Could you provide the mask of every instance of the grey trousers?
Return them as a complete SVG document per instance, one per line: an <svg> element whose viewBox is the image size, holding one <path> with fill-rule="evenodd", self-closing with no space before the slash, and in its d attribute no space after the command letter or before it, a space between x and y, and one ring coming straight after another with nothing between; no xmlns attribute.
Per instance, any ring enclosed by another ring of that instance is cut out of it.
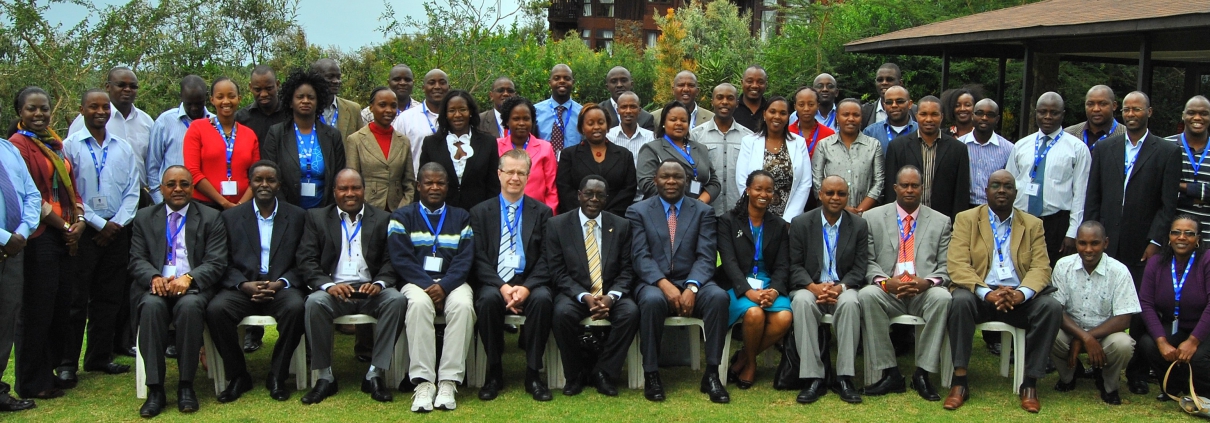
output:
<svg viewBox="0 0 1210 423"><path fill-rule="evenodd" d="M435 383L441 381L453 381L460 384L465 378L467 354L470 350L476 316L474 309L473 290L468 284L464 284L448 293L445 299L444 314L446 321L440 363L437 362L436 337L434 323L437 312L434 304L428 294L415 284L407 283L400 288L410 304L406 314L406 326L410 362L409 375L412 381L422 380Z"/></svg>
<svg viewBox="0 0 1210 423"><path fill-rule="evenodd" d="M21 252L0 262L0 375L4 374L13 348L17 327L17 318L20 314L23 295L24 279L23 274L24 252Z"/></svg>
<svg viewBox="0 0 1210 423"><path fill-rule="evenodd" d="M800 368L799 377L816 379L825 377L825 363L822 362L819 335L819 328L825 314L833 314L833 328L838 341L838 348L836 374L840 376L854 376L857 344L861 334L861 310L857 290L847 289L841 293L835 305L816 305L816 296L807 289L798 289L790 293L793 318L793 331L800 356Z"/></svg>
<svg viewBox="0 0 1210 423"><path fill-rule="evenodd" d="M175 342L179 352L178 360L179 380L183 382L193 382L198 365L200 352L203 345L203 333L205 326L205 309L209 299L209 294L188 294L178 297L164 297L155 295L146 289L138 299L136 316L139 323L138 344L139 352L144 359L144 366L146 374L146 385L163 384L165 371L165 349L168 339L170 325L175 326Z"/></svg>
<svg viewBox="0 0 1210 423"><path fill-rule="evenodd" d="M880 378L880 370L898 366L890 337L891 319L906 314L922 318L926 322L916 342L915 351L915 361L917 366L931 373L937 373L939 369L940 351L946 331L947 316L952 296L945 287L933 287L912 298L900 299L884 291L878 285L869 285L862 288L858 293L863 319L863 334L866 381L875 384Z"/></svg>
<svg viewBox="0 0 1210 423"><path fill-rule="evenodd" d="M384 370L390 369L394 351L394 346L403 324L403 317L409 303L396 288L386 288L377 295L366 299L343 301L336 298L324 291L314 291L306 298L305 307L307 341L310 345L312 354L311 369L321 370L332 366L333 341L335 326L332 321L337 317L354 314L367 314L377 319L371 364L376 368Z"/></svg>
<svg viewBox="0 0 1210 423"><path fill-rule="evenodd" d="M1114 392L1118 390L1120 383L1119 378L1122 371L1130 360L1134 352L1135 342L1126 332L1116 332L1098 340L1106 357L1106 362L1102 370L1105 392ZM1069 334L1060 330L1052 346L1051 353L1052 360L1060 376L1060 381L1069 382L1074 379L1074 369L1068 366L1068 357L1073 337Z"/></svg>
<svg viewBox="0 0 1210 423"><path fill-rule="evenodd" d="M1046 374L1045 369L1049 354L1047 347L1052 345L1059 330L1063 316L1063 307L1049 295L1037 295L1007 312L999 312L994 306L979 298L972 291L962 288L953 290L948 322L949 339L953 356L953 364L955 368L966 368L969 364L976 324L990 321L999 321L1025 330L1025 377L1042 379Z"/></svg>

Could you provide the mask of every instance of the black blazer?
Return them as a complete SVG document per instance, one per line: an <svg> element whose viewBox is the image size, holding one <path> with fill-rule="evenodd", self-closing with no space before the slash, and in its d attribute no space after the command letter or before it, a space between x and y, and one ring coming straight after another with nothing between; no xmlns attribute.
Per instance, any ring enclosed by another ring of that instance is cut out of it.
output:
<svg viewBox="0 0 1210 423"><path fill-rule="evenodd" d="M937 141L936 152L929 207L947 216L953 221L956 214L970 207L969 200L969 157L965 144L946 134L942 133ZM912 165L924 171L921 148L922 141L917 131L894 138L887 147L884 169L887 175L883 193L883 203L890 203L896 200L893 188L898 171L905 165Z"/></svg>
<svg viewBox="0 0 1210 423"><path fill-rule="evenodd" d="M500 201L498 197L480 203L470 210L470 222L473 233L479 240L474 243L473 288L478 289L485 285L500 287L504 283L497 273L497 267L502 229ZM525 195L522 202L520 235L519 240L523 245L525 256L525 266L524 273L516 274L509 284L525 286L531 290L543 284L542 278L530 277L540 273L543 259L543 231L552 215L550 208L538 200Z"/></svg>
<svg viewBox="0 0 1210 423"><path fill-rule="evenodd" d="M608 199L604 210L619 216L624 216L628 207L634 203L635 191L637 187L637 176L633 154L626 148L607 142L604 160L600 163L596 162L587 142L583 142L563 150L559 161L556 182L559 198L558 214L579 209L578 194L579 186L583 178L595 174L606 179Z"/></svg>
<svg viewBox="0 0 1210 423"><path fill-rule="evenodd" d="M1150 240L1166 246L1170 222L1175 216L1178 191L1182 169L1182 147L1151 134L1143 142L1131 173L1130 183L1123 189L1125 170L1125 133L1108 138L1095 144L1091 165L1085 204L1085 219L1104 223L1110 241L1104 252L1130 266L1143 266L1140 260Z"/></svg>
<svg viewBox="0 0 1210 423"><path fill-rule="evenodd" d="M218 212L195 201L191 201L185 216L184 237L191 269L188 274L193 278L191 287L206 293L221 283L228 260L227 230ZM162 268L166 263L167 239L167 218L166 205L162 203L138 211L133 222L130 258L127 269L134 282L131 287L131 295L136 298L149 291L152 279L161 274Z"/></svg>
<svg viewBox="0 0 1210 423"><path fill-rule="evenodd" d="M449 178L446 204L468 210L482 202L500 195L500 181L497 173L499 160L498 148L495 139L490 135L472 127L470 144L475 153L468 160L460 183L449 152L445 137L441 135L430 135L424 139L420 155L420 166L430 162L435 162L445 168ZM417 174L418 190L422 176ZM414 198L420 198L419 190Z"/></svg>
<svg viewBox="0 0 1210 423"><path fill-rule="evenodd" d="M618 114L611 101L605 100L607 101L598 104L608 116L610 123L610 128L620 126L620 117ZM655 124L654 120L654 116L650 113L640 108L637 123L639 127L652 131L654 131Z"/></svg>
<svg viewBox="0 0 1210 423"><path fill-rule="evenodd" d="M226 288L236 289L239 284L247 281L258 280L261 254L258 222L253 200L246 203L222 212L221 216L227 228L231 230L228 237L229 264L222 285ZM295 270L295 256L293 251L300 243L305 223L305 210L282 201L278 201L270 244L270 258L267 279L273 281L285 279L295 288L306 289L306 284Z"/></svg>
<svg viewBox="0 0 1210 423"><path fill-rule="evenodd" d="M735 289L736 298L742 298L750 288L746 280L751 274L755 256L755 238L751 230L747 214L736 216L729 212L719 217L718 226L718 249L722 264L716 272L715 282L723 289ZM789 224L774 213L766 213L762 225L763 258L770 278L769 288L774 289L782 296L786 296L790 273L789 246L787 242L789 234Z"/></svg>
<svg viewBox="0 0 1210 423"><path fill-rule="evenodd" d="M822 209L816 208L794 218L789 228L791 271L791 289L799 289L820 281L824 262L823 246ZM859 216L844 210L841 220L836 252L838 260L837 267L841 283L850 289L858 289L866 284L865 274L867 270L869 256L867 223Z"/></svg>
<svg viewBox="0 0 1210 423"><path fill-rule="evenodd" d="M280 181L281 185L278 198L297 206L301 206L301 184L303 176L299 155L297 137L294 131L294 121L291 119L270 127L265 141L260 144L261 159L274 161L281 169ZM323 175L325 186L322 193L322 200L319 207L326 207L334 204L334 193L335 175L346 167L345 149L341 133L333 127L317 122L315 128L318 133L318 141L324 160L324 171Z"/></svg>
<svg viewBox="0 0 1210 423"><path fill-rule="evenodd" d="M313 290L320 290L322 285L332 282L341 251L344 234L336 205L308 210L306 214L305 230L296 252L296 270ZM361 233L362 253L371 274L371 281L383 281L388 288L396 285L397 276L389 260L386 245L387 229L390 218L389 213L365 203Z"/></svg>
<svg viewBox="0 0 1210 423"><path fill-rule="evenodd" d="M545 248L547 264L544 268L547 278L553 280L560 292L574 300L582 293L588 294L592 284L579 212L577 208L571 212L561 214L550 219L546 228ZM601 257L601 273L603 281L602 292L616 291L628 296L633 286L634 274L631 258L631 234L629 222L624 218L604 211L600 214L601 224L600 230L602 235L597 244Z"/></svg>

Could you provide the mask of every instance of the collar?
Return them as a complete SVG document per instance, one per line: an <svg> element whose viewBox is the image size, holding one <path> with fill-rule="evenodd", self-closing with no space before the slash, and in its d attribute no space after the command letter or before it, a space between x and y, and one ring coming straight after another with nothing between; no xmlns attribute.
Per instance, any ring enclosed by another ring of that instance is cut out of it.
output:
<svg viewBox="0 0 1210 423"><path fill-rule="evenodd" d="M962 136L959 140L965 144L979 144L976 139L974 135L974 131ZM988 145L998 146L1000 145L1000 141L1003 137L997 133L993 131L992 136L989 138Z"/></svg>
<svg viewBox="0 0 1210 423"><path fill-rule="evenodd" d="M883 103L881 97L875 100L876 106L876 108L875 113L876 113L880 111L885 113L886 111L884 108Z"/></svg>
<svg viewBox="0 0 1210 423"><path fill-rule="evenodd" d="M192 202L192 200L179 210L174 212L178 212L183 216L187 216L188 209ZM175 211L166 205L164 209L165 209L165 216L169 216Z"/></svg>
<svg viewBox="0 0 1210 423"><path fill-rule="evenodd" d="M1130 135L1128 131L1125 134L1125 138L1127 142L1126 148L1130 149L1134 149L1141 148L1144 142L1150 135L1149 129L1147 129L1143 136L1138 141L1137 145L1130 141Z"/></svg>
<svg viewBox="0 0 1210 423"><path fill-rule="evenodd" d="M1078 261L1077 259L1079 269L1089 275L1098 274L1102 276L1106 276L1109 270L1108 268L1109 266L1105 263L1109 260L1109 256L1103 252L1097 265L1091 273L1087 273L1087 272L1083 264L1082 258L1077 255Z"/></svg>
<svg viewBox="0 0 1210 423"><path fill-rule="evenodd" d="M361 208L354 217L354 222L361 220L364 215L365 209L364 203ZM343 220L347 214L347 213L342 210L338 207L335 207L336 213L337 213L337 217Z"/></svg>
<svg viewBox="0 0 1210 423"><path fill-rule="evenodd" d="M254 199L252 202L254 210L254 214L258 220L265 220L270 221L274 219L279 209L279 202L275 197L274 202L274 207L273 211L269 217L265 218L261 215L259 207Z"/></svg>
<svg viewBox="0 0 1210 423"><path fill-rule="evenodd" d="M379 125L372 121L366 125L370 129L371 133L380 135L387 136L393 135L395 129L391 126L384 128L380 128Z"/></svg>
<svg viewBox="0 0 1210 423"><path fill-rule="evenodd" d="M1035 134L1035 138L1037 138L1037 135L1048 136L1054 141L1058 142L1057 141L1062 138L1065 133L1062 127L1061 127L1051 133L1044 133L1040 130Z"/></svg>
<svg viewBox="0 0 1210 423"><path fill-rule="evenodd" d="M824 229L830 228L834 228L839 229L839 227L843 221L844 211L841 212L835 224L830 224L827 219L825 214L821 208L820 214L821 212L821 218L822 224Z"/></svg>
<svg viewBox="0 0 1210 423"><path fill-rule="evenodd" d="M564 103L559 103L554 99L553 95L548 99L554 107L564 106L569 111L575 102L571 97ZM616 104L615 106L615 112L616 110Z"/></svg>
<svg viewBox="0 0 1210 423"><path fill-rule="evenodd" d="M583 213L582 209L577 208L577 211L579 216L580 222L580 227L586 226L588 221L594 221L597 223L596 228L602 228L602 219L600 214L595 218L589 218Z"/></svg>
<svg viewBox="0 0 1210 423"><path fill-rule="evenodd" d="M665 215L667 215L669 211L669 206L675 205L676 207L678 216L683 209L683 205L685 197L683 195L680 200L679 200L674 204L669 203L664 199L662 197L658 197L663 207Z"/></svg>
<svg viewBox="0 0 1210 423"><path fill-rule="evenodd" d="M918 221L919 216L920 212L920 208L924 205L919 205L915 211L911 213L907 213L896 201L895 203L896 210L899 218L902 218L910 215L913 219Z"/></svg>
<svg viewBox="0 0 1210 423"><path fill-rule="evenodd" d="M177 120L180 120L182 118L188 118L192 120L192 118L189 118L186 112L183 102L181 102L177 109ZM209 119L213 116L209 110L203 107L204 113L203 118ZM254 104L252 108L256 108Z"/></svg>
<svg viewBox="0 0 1210 423"><path fill-rule="evenodd" d="M501 125L506 122L502 122L502 116L499 110L498 110L494 107L493 106L492 110L498 124Z"/></svg>
<svg viewBox="0 0 1210 423"><path fill-rule="evenodd" d="M620 125L609 129L607 133L607 137L622 138L627 140L646 139L654 139L654 135L651 131L641 127L637 127L634 136L627 136Z"/></svg>
<svg viewBox="0 0 1210 423"><path fill-rule="evenodd" d="M428 214L439 214L443 212L447 205L444 203L439 207L437 209L431 210L422 204L424 203L417 202L422 211Z"/></svg>
<svg viewBox="0 0 1210 423"><path fill-rule="evenodd" d="M913 128L916 124L915 118L909 118L908 122L904 127L904 132L909 132L906 130ZM885 127L888 127L892 129L896 127L888 120L883 121Z"/></svg>
<svg viewBox="0 0 1210 423"><path fill-rule="evenodd" d="M87 144L89 140L96 140L87 129L83 129L85 130L80 131L84 136L80 138L80 142ZM105 132L105 137L103 141L97 144L99 145L103 144L107 147L114 138L110 132L106 127Z"/></svg>
<svg viewBox="0 0 1210 423"><path fill-rule="evenodd" d="M469 132L466 134L460 136L454 134L451 132L446 135L446 141L452 146L455 142L462 141L465 145L469 146L470 142L470 137L471 133Z"/></svg>
<svg viewBox="0 0 1210 423"><path fill-rule="evenodd" d="M515 202L509 202L505 197L502 192L498 197L506 206L516 206L520 211L524 200L524 194Z"/></svg>
<svg viewBox="0 0 1210 423"><path fill-rule="evenodd" d="M997 220L996 224L1001 224L1010 222L1014 219L1016 210L1015 207L1008 217L1004 220L1000 220L998 215L997 215L994 210L987 209L990 211L992 216Z"/></svg>

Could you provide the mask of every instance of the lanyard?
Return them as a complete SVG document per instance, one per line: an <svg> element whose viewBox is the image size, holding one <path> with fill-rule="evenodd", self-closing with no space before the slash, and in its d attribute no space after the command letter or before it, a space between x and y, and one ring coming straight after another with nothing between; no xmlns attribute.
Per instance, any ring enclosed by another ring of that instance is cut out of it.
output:
<svg viewBox="0 0 1210 423"><path fill-rule="evenodd" d="M813 155L813 152L817 143L820 130L821 123L817 122L810 143L809 141L808 148L809 154ZM800 136L805 138L802 131L802 127L800 124L798 128L798 133Z"/></svg>
<svg viewBox="0 0 1210 423"><path fill-rule="evenodd" d="M422 212L423 206L421 206L417 207L417 211L423 221L433 235L432 254L435 258L436 257L439 235L445 221L448 209L447 207L443 206L438 224L434 229L429 218L423 210Z"/></svg>
<svg viewBox="0 0 1210 423"><path fill-rule="evenodd" d="M753 268L752 272L754 276L758 273L758 267L757 263L762 259L763 231L763 225L758 227L753 225L751 220L749 220L750 230L753 234L755 239L755 253L753 261Z"/></svg>
<svg viewBox="0 0 1210 423"><path fill-rule="evenodd" d="M1101 136L1090 144L1088 141L1088 132L1087 127L1083 133L1083 139L1084 143L1090 147L1090 148L1094 146L1096 142L1098 142L1104 139L1110 135L1117 129L1118 123L1114 119L1110 130Z"/></svg>
<svg viewBox="0 0 1210 423"><path fill-rule="evenodd" d="M1062 133L1057 137L1050 140L1050 142L1043 144L1041 140L1045 134L1039 133L1035 141L1035 157L1033 166L1030 173L1031 180L1035 179L1038 167L1038 166L1044 162L1046 157L1055 144L1062 135Z"/></svg>
<svg viewBox="0 0 1210 423"><path fill-rule="evenodd" d="M1196 258L1196 251L1190 256L1183 273L1179 279L1178 279L1176 271L1176 257L1173 258L1170 266L1173 284L1173 288L1175 295L1175 301L1173 330L1175 334L1175 329L1178 323L1180 312L1180 303L1183 287L1189 275L1191 267Z"/></svg>
<svg viewBox="0 0 1210 423"><path fill-rule="evenodd" d="M992 212L990 208L988 210L990 224L993 231L993 237L998 258L1000 264L1003 265L1004 259L1002 247L1004 243L1008 241L1011 235L1011 215L1010 217L1010 221L1003 237L997 235L998 230L997 217Z"/></svg>
<svg viewBox="0 0 1210 423"><path fill-rule="evenodd" d="M566 121L570 118L571 107L565 107L565 111L562 117L558 115L556 106L553 100L550 105L551 111L555 116L554 124L557 124L560 130L566 133Z"/></svg>
<svg viewBox="0 0 1210 423"><path fill-rule="evenodd" d="M188 116L184 116L180 118L180 119L182 123L186 128L187 129L191 126L191 120Z"/></svg>
<svg viewBox="0 0 1210 423"><path fill-rule="evenodd" d="M518 231L517 231L521 218L521 209L523 205L523 197L517 204L518 210L514 212L514 218L505 222L505 228L509 236L510 245L510 249L515 252L516 248L515 238ZM502 195L500 199L502 210L507 210L508 206Z"/></svg>
<svg viewBox="0 0 1210 423"><path fill-rule="evenodd" d="M907 241L911 239L917 227L918 219L913 220L910 228L905 237L904 230L903 219L897 216L897 219L899 231L899 235L901 242L899 252L905 263L907 259L905 249Z"/></svg>
<svg viewBox="0 0 1210 423"><path fill-rule="evenodd" d="M824 223L823 235L825 246L825 270L830 277L831 275L833 280L839 279L834 270L835 266L837 243L829 233L827 226L826 219ZM838 227L834 229L836 238L839 234Z"/></svg>
<svg viewBox="0 0 1210 423"><path fill-rule="evenodd" d="M107 143L102 149L102 158L98 163L92 144L86 138L85 143L88 148L93 161L97 177L98 191L100 188L101 174L107 160L108 149L111 144Z"/></svg>
<svg viewBox="0 0 1210 423"><path fill-rule="evenodd" d="M30 131L21 129L16 132L17 133L33 139L41 141L39 137L34 133Z"/></svg>
<svg viewBox="0 0 1210 423"><path fill-rule="evenodd" d="M695 179L699 176L696 167L696 162L692 157L690 153L690 146L687 141L684 150L683 150L674 143L668 135L664 135L664 139L686 160L692 169L694 178Z"/></svg>
<svg viewBox="0 0 1210 423"><path fill-rule="evenodd" d="M1196 182L1200 168L1202 165L1210 148L1204 148L1200 156L1195 163L1194 159L1194 155L1187 141L1184 133L1182 133L1180 137L1182 145L1191 165L1193 172L1193 178Z"/></svg>
<svg viewBox="0 0 1210 423"><path fill-rule="evenodd" d="M437 131L433 124L433 122L429 120L429 113L427 107L427 102L421 102L422 106L422 114L426 122L429 126L432 132L432 134L436 134Z"/></svg>
<svg viewBox="0 0 1210 423"><path fill-rule="evenodd" d="M303 136L298 129L296 122L294 125L294 129L296 133L296 139L300 145L298 146L300 160L305 159L305 176L307 181L312 181L312 158L314 151L315 144L317 143L317 134L315 126L313 124L311 133L309 134L305 148L303 142ZM306 153L302 154L305 149Z"/></svg>
<svg viewBox="0 0 1210 423"><path fill-rule="evenodd" d="M341 218L342 228L345 235L347 247L347 254L350 259L353 257L352 243L359 233L362 226L363 219L359 219L356 223L355 228L350 235L346 219Z"/></svg>
<svg viewBox="0 0 1210 423"><path fill-rule="evenodd" d="M1125 174L1124 189L1129 182L1132 170L1137 159L1143 145L1141 145L1149 134L1149 132L1140 138L1137 150L1133 157L1127 157L1125 163ZM1131 146L1128 133L1126 137L1126 144L1124 144L1127 148L1125 156L1129 156L1130 144Z"/></svg>
<svg viewBox="0 0 1210 423"><path fill-rule="evenodd" d="M336 127L338 121L339 115L339 107L334 107L334 111L332 121L331 123L327 123L324 118L322 112L318 117L320 122L328 125L334 127Z"/></svg>
<svg viewBox="0 0 1210 423"><path fill-rule="evenodd" d="M822 123L824 125L830 127L828 128L833 128L835 123L836 115L836 109L837 108L833 107L828 116Z"/></svg>
<svg viewBox="0 0 1210 423"><path fill-rule="evenodd" d="M236 136L236 132L238 125L233 125L230 138L227 136L224 131L221 123L216 117L213 122L215 128L224 141L226 149L226 162L227 180L231 180L232 176L232 158Z"/></svg>
<svg viewBox="0 0 1210 423"><path fill-rule="evenodd" d="M898 136L908 132L908 130L911 126L911 122L905 126L903 132L895 132L889 123L889 120L884 124L887 134L887 141L889 142Z"/></svg>
<svg viewBox="0 0 1210 423"><path fill-rule="evenodd" d="M167 260L170 265L175 265L175 252L176 254L175 241L185 226L187 216L183 215L176 229L174 230L170 227L166 228L169 230L166 233L168 248Z"/></svg>

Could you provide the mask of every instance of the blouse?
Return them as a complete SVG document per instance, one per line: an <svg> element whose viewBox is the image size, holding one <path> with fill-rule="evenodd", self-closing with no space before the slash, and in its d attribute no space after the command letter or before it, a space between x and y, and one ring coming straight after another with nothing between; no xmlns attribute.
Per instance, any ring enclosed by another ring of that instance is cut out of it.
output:
<svg viewBox="0 0 1210 423"><path fill-rule="evenodd" d="M817 187L826 176L837 175L845 179L849 187L848 206L856 207L868 197L877 200L881 198L885 180L884 167L884 154L878 140L860 133L851 146L846 147L839 134L821 140L813 159L813 180Z"/></svg>
<svg viewBox="0 0 1210 423"><path fill-rule="evenodd" d="M249 127L236 123L233 129L235 138L229 167L226 152L226 143L213 121L208 119L197 119L191 124L184 137L183 144L183 155L185 166L191 173L195 187L203 180L207 180L221 193L221 181L236 181L236 194L222 196L227 200L234 203L240 200L249 187L248 168L260 158L259 142L256 135ZM193 193L193 199L206 203L214 202L199 190L195 189Z"/></svg>

